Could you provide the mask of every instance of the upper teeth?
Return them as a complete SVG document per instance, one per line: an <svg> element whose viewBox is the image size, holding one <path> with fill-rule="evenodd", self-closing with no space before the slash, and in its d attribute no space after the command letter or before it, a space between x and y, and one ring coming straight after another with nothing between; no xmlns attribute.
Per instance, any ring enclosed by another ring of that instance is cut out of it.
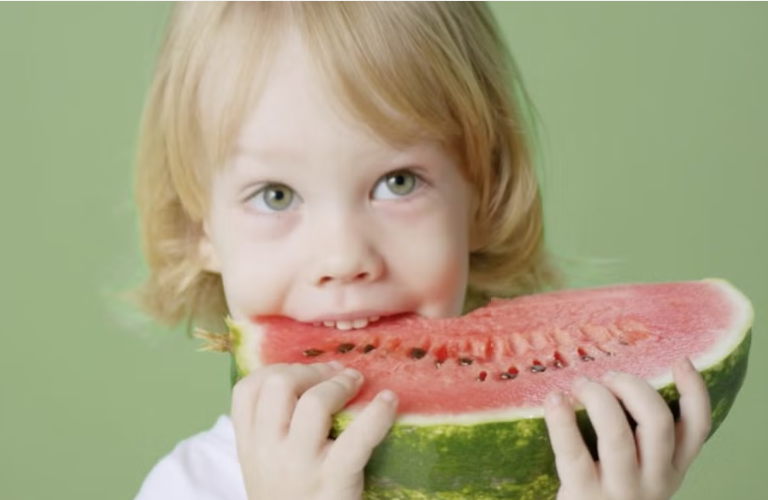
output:
<svg viewBox="0 0 768 500"><path fill-rule="evenodd" d="M340 330L360 329L366 327L370 323L378 321L381 318L378 316L372 316L374 317L356 319L354 320L324 321L323 325L327 327L334 327Z"/></svg>

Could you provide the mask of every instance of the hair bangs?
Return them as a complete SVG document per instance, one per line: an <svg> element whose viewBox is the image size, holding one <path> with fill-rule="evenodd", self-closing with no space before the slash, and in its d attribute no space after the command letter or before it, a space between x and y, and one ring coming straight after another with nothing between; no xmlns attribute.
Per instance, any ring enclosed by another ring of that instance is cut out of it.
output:
<svg viewBox="0 0 768 500"><path fill-rule="evenodd" d="M315 56L321 73L346 110L380 137L398 146L405 146L417 140L436 140L461 157L462 164L467 164L469 151L464 141L467 130L474 129L476 135L487 136L490 114L469 64L460 55L461 51L445 45L451 38L444 33L449 27L435 22L434 6L422 11L415 5L402 6L397 3L361 3L338 3L336 8L330 9L319 4L304 5L299 21L308 48Z"/></svg>
<svg viewBox="0 0 768 500"><path fill-rule="evenodd" d="M184 33L177 33L173 38L177 43L169 48L165 84L159 92L158 103L161 110L160 120L165 124L169 172L182 204L193 218L201 220L207 208L208 189L211 173L226 164L234 149L239 132L246 115L255 105L267 74L280 37L275 35L281 24L281 9L270 9L258 5L248 6L228 2L223 8L213 8L207 17L198 10L207 9L206 5L178 9L176 18L171 21L171 32L176 24L184 26ZM182 19L187 15L198 21L204 21L199 27ZM196 10L195 15L188 14L188 10Z"/></svg>

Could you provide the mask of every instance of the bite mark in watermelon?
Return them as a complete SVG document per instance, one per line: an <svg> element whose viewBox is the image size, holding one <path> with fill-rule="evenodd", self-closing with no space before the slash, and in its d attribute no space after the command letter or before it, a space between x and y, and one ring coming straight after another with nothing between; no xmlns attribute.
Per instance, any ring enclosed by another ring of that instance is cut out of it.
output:
<svg viewBox="0 0 768 500"><path fill-rule="evenodd" d="M234 380L262 365L276 363L310 363L337 360L362 372L366 380L357 397L334 419L334 433L341 432L365 403L386 387L399 396L399 419L388 436L376 449L366 469L366 499L485 499L508 498L554 499L559 485L543 415L543 400L552 390L568 391L577 374L597 378L609 370L622 371L642 377L661 393L676 413L679 396L671 376L671 366L686 356L704 377L712 400L712 435L727 416L746 374L753 313L749 299L722 279L685 282L617 285L588 289L560 291L495 301L460 318L434 319L406 316L384 319L364 329L344 331L275 318L230 325L230 331L218 345L234 353ZM596 457L596 438L585 412L579 409L578 418L588 445Z"/></svg>

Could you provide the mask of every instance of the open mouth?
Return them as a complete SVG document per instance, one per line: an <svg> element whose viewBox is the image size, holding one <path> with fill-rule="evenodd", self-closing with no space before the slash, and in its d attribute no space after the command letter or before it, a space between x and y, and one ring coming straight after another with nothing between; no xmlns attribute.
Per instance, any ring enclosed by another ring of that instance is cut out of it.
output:
<svg viewBox="0 0 768 500"><path fill-rule="evenodd" d="M323 326L340 330L362 329L366 327L370 324L380 320L380 316L369 316L371 317L358 318L350 320L326 320L313 322L313 326Z"/></svg>

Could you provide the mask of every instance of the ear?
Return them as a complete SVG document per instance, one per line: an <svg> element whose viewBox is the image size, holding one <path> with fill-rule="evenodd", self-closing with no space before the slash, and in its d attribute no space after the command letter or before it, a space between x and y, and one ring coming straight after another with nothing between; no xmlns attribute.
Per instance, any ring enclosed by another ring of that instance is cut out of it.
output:
<svg viewBox="0 0 768 500"><path fill-rule="evenodd" d="M200 233L198 244L198 256L200 260L202 269L208 272L219 274L220 272L220 264L216 250L211 240L207 223L203 223Z"/></svg>

